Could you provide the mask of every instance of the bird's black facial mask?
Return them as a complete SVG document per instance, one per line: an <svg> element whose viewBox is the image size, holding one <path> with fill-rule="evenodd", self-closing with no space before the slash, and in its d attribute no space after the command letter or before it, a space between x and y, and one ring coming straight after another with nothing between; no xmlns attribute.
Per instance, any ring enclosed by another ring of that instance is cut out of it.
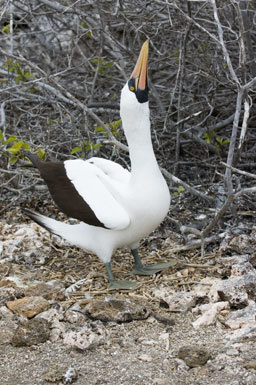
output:
<svg viewBox="0 0 256 385"><path fill-rule="evenodd" d="M128 81L128 86L130 91L134 93L135 93L137 99L139 103L144 103L148 101L148 96L149 90L147 82L144 89L137 88L137 79L132 77Z"/></svg>

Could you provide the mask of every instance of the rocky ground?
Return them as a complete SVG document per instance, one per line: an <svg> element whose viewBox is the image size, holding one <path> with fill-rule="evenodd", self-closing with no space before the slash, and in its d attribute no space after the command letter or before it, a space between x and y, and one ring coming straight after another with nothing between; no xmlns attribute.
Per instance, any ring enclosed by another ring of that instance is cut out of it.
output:
<svg viewBox="0 0 256 385"><path fill-rule="evenodd" d="M18 210L11 210L0 221L0 361L1 385L73 384L163 385L202 384L235 385L256 383L256 353L255 349L256 329L256 253L256 229L252 219L243 217L243 225L223 234L220 242L208 246L204 256L197 250L177 251L180 246L187 242L172 230L163 227L145 241L140 249L145 263L175 259L172 267L152 277L135 277L131 275L132 261L127 251L118 251L113 261L113 271L119 279L136 279L141 285L133 292L111 292L107 290L106 274L101 262L95 257L72 247L23 217Z"/></svg>

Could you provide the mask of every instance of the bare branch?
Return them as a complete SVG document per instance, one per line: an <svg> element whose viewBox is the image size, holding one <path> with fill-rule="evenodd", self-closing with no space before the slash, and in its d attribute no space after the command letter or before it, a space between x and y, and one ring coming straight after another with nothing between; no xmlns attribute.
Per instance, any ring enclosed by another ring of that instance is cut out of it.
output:
<svg viewBox="0 0 256 385"><path fill-rule="evenodd" d="M247 177L256 179L256 174L249 173L242 170L240 170L234 167L230 166L229 167L226 163L222 162L220 163L222 164L226 167L228 167L233 171L242 175L247 176Z"/></svg>
<svg viewBox="0 0 256 385"><path fill-rule="evenodd" d="M231 77L238 87L240 87L240 83L238 78L233 68L233 66L228 52L224 41L223 35L223 31L221 23L219 19L216 3L216 1L215 0L211 0L211 1L213 8L214 17L217 25L218 32L220 44L222 49L223 55L228 67Z"/></svg>

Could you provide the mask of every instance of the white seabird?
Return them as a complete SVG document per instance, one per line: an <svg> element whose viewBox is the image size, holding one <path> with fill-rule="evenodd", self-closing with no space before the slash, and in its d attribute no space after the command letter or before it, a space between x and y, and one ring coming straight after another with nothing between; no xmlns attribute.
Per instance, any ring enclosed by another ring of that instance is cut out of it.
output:
<svg viewBox="0 0 256 385"><path fill-rule="evenodd" d="M96 254L105 265L108 275L110 289L130 289L137 286L136 282L115 280L111 268L111 257L116 249L122 247L129 247L135 260L135 273L143 275L154 274L173 263L143 266L137 252L140 240L152 232L164 219L168 211L170 203L170 193L165 180L162 175L156 160L152 145L150 127L150 115L148 99L147 68L149 44L147 40L143 45L135 67L130 78L121 91L120 112L124 132L128 143L131 166L130 172L117 163L105 159L94 157L85 161L80 159L61 162L45 162L29 152L24 153L39 170L41 175L45 181L54 200L61 210L69 216L81 220L79 224L72 225L58 221L26 209L25 213L40 225L46 228L51 232L62 237L72 244Z"/></svg>

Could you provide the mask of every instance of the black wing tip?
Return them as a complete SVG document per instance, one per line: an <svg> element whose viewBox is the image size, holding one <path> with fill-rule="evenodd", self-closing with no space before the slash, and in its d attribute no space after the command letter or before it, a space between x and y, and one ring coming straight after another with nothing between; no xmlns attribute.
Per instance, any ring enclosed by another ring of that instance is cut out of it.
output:
<svg viewBox="0 0 256 385"><path fill-rule="evenodd" d="M22 150L22 154L26 156L31 162L34 167L38 167L38 166L40 162L40 158L30 152L26 150ZM29 164L28 166L30 166Z"/></svg>

